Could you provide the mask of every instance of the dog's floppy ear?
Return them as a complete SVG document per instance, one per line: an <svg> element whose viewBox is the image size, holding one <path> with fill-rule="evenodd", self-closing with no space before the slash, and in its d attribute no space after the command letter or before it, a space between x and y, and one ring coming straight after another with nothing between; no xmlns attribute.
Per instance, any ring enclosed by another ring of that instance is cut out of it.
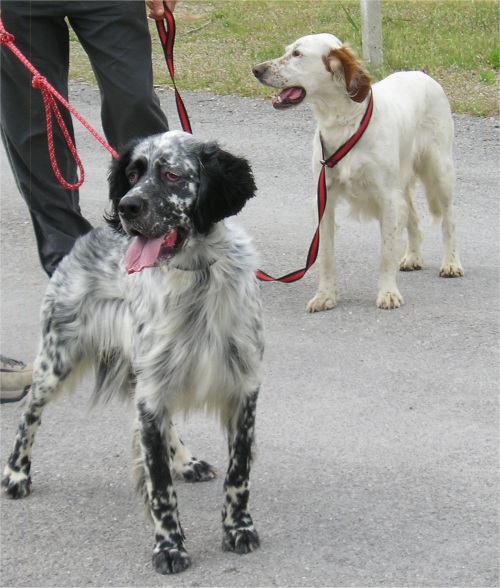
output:
<svg viewBox="0 0 500 588"><path fill-rule="evenodd" d="M104 218L108 225L121 232L123 231L118 212L118 205L121 199L130 189L130 184L125 172L131 160L131 156L135 146L138 144L137 140L131 143L123 150L118 159L113 160L108 174L109 190L109 197L111 204L111 209L109 213L105 213Z"/></svg>
<svg viewBox="0 0 500 588"><path fill-rule="evenodd" d="M248 199L255 195L256 187L251 167L245 158L235 156L222 149L215 143L206 143L201 146L199 154L201 169L199 190L194 212L194 222L197 230L202 233L207 234L213 224L238 213L243 207Z"/></svg>
<svg viewBox="0 0 500 588"><path fill-rule="evenodd" d="M345 80L347 93L352 100L359 103L363 102L367 96L371 88L372 77L365 69L352 50L348 46L344 45L342 47L331 50L329 54L323 59L328 70L334 74L339 73L339 69L342 69Z"/></svg>

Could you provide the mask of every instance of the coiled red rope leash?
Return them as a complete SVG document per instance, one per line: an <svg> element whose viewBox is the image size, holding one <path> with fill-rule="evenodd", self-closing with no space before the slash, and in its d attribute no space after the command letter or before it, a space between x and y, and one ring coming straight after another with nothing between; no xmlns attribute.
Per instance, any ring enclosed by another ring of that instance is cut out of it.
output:
<svg viewBox="0 0 500 588"><path fill-rule="evenodd" d="M60 183L65 187L72 190L78 189L84 182L85 174L83 166L55 99L65 106L116 159L118 154L106 141L57 91L37 70L14 44L14 36L6 31L0 17L0 43L9 48L33 75L32 85L41 91L45 107L49 154L53 170ZM56 119L80 172L80 180L74 184L69 183L63 178L58 166L56 158L53 137L52 116L54 115Z"/></svg>
<svg viewBox="0 0 500 588"><path fill-rule="evenodd" d="M83 184L85 177L84 168L59 109L56 99L68 109L110 153L116 160L120 155L109 144L60 94L37 70L14 44L15 36L7 32L0 17L0 43L9 48L33 75L32 85L41 91L44 102L47 125L48 149L53 170L60 183L65 187L72 190L76 190ZM175 40L175 20L172 13L164 2L165 16L168 30L166 30L164 21L156 21L157 27L165 56L166 61L174 87L177 108L182 127L185 132L192 133L190 122L184 104L175 84L174 74L173 51ZM55 117L79 170L80 178L77 183L71 184L64 179L59 169L55 153L53 134L52 115Z"/></svg>
<svg viewBox="0 0 500 588"><path fill-rule="evenodd" d="M263 281L276 281L284 283L291 283L300 280L307 272L316 261L319 249L320 235L320 224L325 211L327 201L326 168L333 168L339 161L345 157L361 138L367 127L373 111L373 95L371 92L369 101L365 112L356 133L328 158L321 161L322 167L318 181L317 192L318 225L313 237L307 256L305 265L303 268L287 274L279 278L275 278L258 269L256 273L257 278ZM320 134L320 139L323 151L323 142Z"/></svg>

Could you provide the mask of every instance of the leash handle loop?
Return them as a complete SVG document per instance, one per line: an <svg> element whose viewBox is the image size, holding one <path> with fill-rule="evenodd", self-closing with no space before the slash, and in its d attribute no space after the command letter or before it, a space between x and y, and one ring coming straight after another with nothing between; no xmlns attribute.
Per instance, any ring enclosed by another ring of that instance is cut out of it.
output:
<svg viewBox="0 0 500 588"><path fill-rule="evenodd" d="M320 226L326 207L327 201L326 168L333 168L355 145L359 140L365 131L369 123L373 110L373 94L371 93L367 107L356 133L352 136L328 158L321 160L322 168L318 179L317 194L318 224L309 248L308 254L306 260L306 264L302 269L294 271L279 278L275 278L266 273L261 270L256 270L256 275L259 280L268 282L272 281L286 283L291 283L301 279L315 262L317 258L319 250L320 234ZM323 142L320 134L320 140L323 151Z"/></svg>
<svg viewBox="0 0 500 588"><path fill-rule="evenodd" d="M173 55L175 41L176 29L175 20L173 14L164 1L163 3L164 9L164 20L155 20L166 63L172 82L174 89L177 110L182 128L186 132L192 134L192 130L188 114L175 82L175 73ZM166 21L167 27L165 25Z"/></svg>
<svg viewBox="0 0 500 588"><path fill-rule="evenodd" d="M115 158L119 158L118 154L107 142L67 101L40 73L14 44L15 36L5 30L3 22L0 16L0 43L8 47L11 51L33 75L32 85L41 91L45 107L47 123L48 147L53 170L60 183L69 189L75 190L84 182L84 169L68 130L63 120L56 102L55 98L75 116L80 122L111 154ZM75 184L68 183L62 176L57 165L53 140L52 113L53 113L62 131L71 152L80 171L80 180Z"/></svg>
<svg viewBox="0 0 500 588"><path fill-rule="evenodd" d="M69 132L54 98L49 89L47 79L40 75L35 75L32 82L32 86L40 90L43 97L46 117L48 146L49 156L54 173L59 182L66 188L70 190L77 190L83 183L85 178L85 174L83 166ZM80 178L76 183L72 184L65 180L58 166L55 151L52 120L52 115L54 115L79 170L80 174Z"/></svg>

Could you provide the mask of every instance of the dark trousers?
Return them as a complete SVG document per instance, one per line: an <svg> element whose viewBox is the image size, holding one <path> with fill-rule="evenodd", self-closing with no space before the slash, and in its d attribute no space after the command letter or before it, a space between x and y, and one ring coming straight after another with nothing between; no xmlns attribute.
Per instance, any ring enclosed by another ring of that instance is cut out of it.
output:
<svg viewBox="0 0 500 588"><path fill-rule="evenodd" d="M48 1L2 0L1 15L6 30L15 36L14 42L34 66L63 97L68 99L69 38L68 21L89 57L100 89L102 123L105 136L112 147L118 149L132 139L168 130L168 123L154 91L151 58L151 40L146 16L144 0L130 1L115 0L105 1ZM80 212L78 191L65 189L55 177L48 155L45 111L40 91L32 88L32 75L7 47L1 46L1 123L2 139L19 189L30 211L41 263L47 274L51 275L64 255L69 252L77 238L93 228ZM77 167L56 122L54 123L54 139L58 165L64 178L71 183L77 182ZM61 112L73 139L74 133L70 114L62 107Z"/></svg>

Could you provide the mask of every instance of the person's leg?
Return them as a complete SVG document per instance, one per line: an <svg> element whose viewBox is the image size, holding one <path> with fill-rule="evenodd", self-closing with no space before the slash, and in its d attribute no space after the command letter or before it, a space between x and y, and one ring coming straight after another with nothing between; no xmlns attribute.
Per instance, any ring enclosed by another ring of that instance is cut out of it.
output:
<svg viewBox="0 0 500 588"><path fill-rule="evenodd" d="M51 275L62 258L69 252L77 238L91 229L91 224L81 215L78 192L65 189L59 182L53 172L48 151L44 104L40 91L32 88L32 75L28 70L8 48L1 45L1 135L19 189L29 209L35 233L41 263L47 274ZM57 14L64 3L15 1L2 1L2 19L6 30L15 36L14 42L35 67L63 96L67 98L69 47L68 31L63 15ZM73 184L77 179L76 165L57 124L54 124L54 139L58 165L64 178ZM70 114L62 107L61 112L72 137L74 137Z"/></svg>
<svg viewBox="0 0 500 588"><path fill-rule="evenodd" d="M151 53L151 40L146 15L145 3L141 0L124 2L98 2L84 3L90 8L70 14L70 23L89 57L99 85L102 100L101 111L104 133L113 148L120 149L132 139L168 131L168 121L160 106L158 98L154 92Z"/></svg>

